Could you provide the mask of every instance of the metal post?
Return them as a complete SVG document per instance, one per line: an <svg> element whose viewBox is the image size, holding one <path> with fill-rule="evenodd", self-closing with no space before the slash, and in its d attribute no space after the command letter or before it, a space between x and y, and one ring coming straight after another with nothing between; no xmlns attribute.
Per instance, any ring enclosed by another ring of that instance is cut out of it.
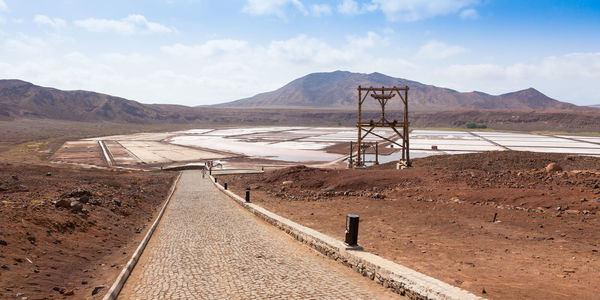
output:
<svg viewBox="0 0 600 300"><path fill-rule="evenodd" d="M228 185L225 181L224 185L224 189L227 190L228 189Z"/></svg>
<svg viewBox="0 0 600 300"><path fill-rule="evenodd" d="M250 199L250 189L246 189L245 194L245 200L247 203L251 202Z"/></svg>
<svg viewBox="0 0 600 300"><path fill-rule="evenodd" d="M357 215L352 215L350 214L346 216L346 222L345 239L345 243L351 246L357 246L358 231L359 221L359 216Z"/></svg>
<svg viewBox="0 0 600 300"><path fill-rule="evenodd" d="M214 177L214 182L217 183L217 179L218 178Z"/></svg>

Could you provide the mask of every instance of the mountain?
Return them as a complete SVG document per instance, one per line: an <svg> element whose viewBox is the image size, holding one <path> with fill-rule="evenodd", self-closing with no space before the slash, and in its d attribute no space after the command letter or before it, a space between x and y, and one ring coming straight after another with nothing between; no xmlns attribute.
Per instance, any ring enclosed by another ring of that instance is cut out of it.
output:
<svg viewBox="0 0 600 300"><path fill-rule="evenodd" d="M473 92L463 93L451 89L438 87L404 79L391 77L380 73L363 74L344 71L337 71L328 73L313 73L297 79L274 91L256 95L252 97L217 105L221 107L249 107L282 108L301 107L342 109L355 110L357 106L357 89L359 85L363 87L390 87L394 86L401 87L408 86L409 111L442 111L466 109L499 109L522 110L543 110L572 109L578 106L552 99L532 88L496 96L477 91ZM364 103L367 109L378 109L378 103L372 99ZM400 108L398 97L391 99L389 109Z"/></svg>
<svg viewBox="0 0 600 300"><path fill-rule="evenodd" d="M148 124L157 123L242 125L321 124L338 124L355 118L356 110L357 86L409 86L409 111L414 112L431 112L463 110L467 108L503 110L555 110L580 108L571 104L560 102L549 98L534 89L525 90L498 96L494 96L479 92L463 93L407 80L394 78L377 73L369 74L360 74L338 71L330 73L317 73L308 75L292 82L278 90L253 97L219 105L215 107L191 107L179 105L153 104L144 104L118 97L87 91L66 91L35 85L21 80L0 80L0 120L31 119L49 119L69 121L130 123ZM377 109L377 102L369 98L365 109ZM308 113L304 110L282 109L281 108L309 108L318 108ZM399 108L400 101L392 101L395 105L388 106L388 110Z"/></svg>
<svg viewBox="0 0 600 300"><path fill-rule="evenodd" d="M25 118L43 118L74 121L105 121L141 123L164 121L186 122L200 117L197 113L189 112L189 107L174 105L154 105L142 104L138 102L104 94L86 91L64 91L52 88L42 87L21 80L0 80L0 118L4 119Z"/></svg>

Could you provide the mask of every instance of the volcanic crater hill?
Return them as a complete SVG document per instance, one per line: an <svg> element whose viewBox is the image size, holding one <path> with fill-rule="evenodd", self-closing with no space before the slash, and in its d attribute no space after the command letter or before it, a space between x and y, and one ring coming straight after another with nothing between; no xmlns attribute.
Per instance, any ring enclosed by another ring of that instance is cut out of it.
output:
<svg viewBox="0 0 600 300"><path fill-rule="evenodd" d="M576 105L555 100L532 88L496 96L477 91L473 92L463 93L451 89L438 87L400 78L395 78L379 73L366 74L343 71L337 71L326 73L313 73L297 79L274 91L256 95L252 97L217 105L221 107L268 107L281 108L302 107L348 109L354 110L357 105L357 89L359 85L363 87L400 87L409 86L409 109L415 111L441 111L469 109L552 110L577 108ZM378 103L374 101L365 101L365 107L372 109L378 108Z"/></svg>

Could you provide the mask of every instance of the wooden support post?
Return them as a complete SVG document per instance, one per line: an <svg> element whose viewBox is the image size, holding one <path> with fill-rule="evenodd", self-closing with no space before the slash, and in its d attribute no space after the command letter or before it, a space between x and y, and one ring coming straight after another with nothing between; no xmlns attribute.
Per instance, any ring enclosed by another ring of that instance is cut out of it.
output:
<svg viewBox="0 0 600 300"><path fill-rule="evenodd" d="M362 97L361 88L359 85L358 90L358 121L357 125L358 129L357 152L356 166L361 166L361 155L360 157L361 152L362 140L361 127L362 117L361 113Z"/></svg>
<svg viewBox="0 0 600 300"><path fill-rule="evenodd" d="M408 125L409 127L408 114L408 86L405 86L404 95L405 93L404 102L404 138L405 142L406 160L407 167L411 166L410 160L409 149L409 130Z"/></svg>

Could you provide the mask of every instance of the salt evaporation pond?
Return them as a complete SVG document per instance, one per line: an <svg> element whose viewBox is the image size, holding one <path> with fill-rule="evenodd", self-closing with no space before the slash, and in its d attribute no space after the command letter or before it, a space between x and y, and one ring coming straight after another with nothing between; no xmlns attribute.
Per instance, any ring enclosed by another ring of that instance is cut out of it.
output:
<svg viewBox="0 0 600 300"><path fill-rule="evenodd" d="M328 153L324 151L316 150L310 150L317 148L314 144L287 142L278 143L256 142L249 142L220 136L199 135L195 136L177 136L172 138L170 142L177 145L200 147L243 154L245 155L292 162L313 161L332 161L341 158L343 155ZM303 146L312 149L302 149ZM321 148L327 146L325 143Z"/></svg>
<svg viewBox="0 0 600 300"><path fill-rule="evenodd" d="M344 155L328 153L322 149L335 144L356 141L356 129L347 127L324 128L320 127L256 127L251 128L199 129L177 132L181 136L175 136L169 139L170 143L226 151L248 156L294 162L305 162L312 161L321 162L337 160ZM417 129L410 132L411 158L425 157L431 155L469 153L487 151L519 150L526 151L566 153L589 155L600 155L599 136L564 136L506 132L423 130ZM397 161L402 153L397 152L390 155L380 155L380 162ZM398 139L390 129L385 128L375 130L379 135L394 139ZM381 141L379 137L369 136L364 141ZM137 140L145 137L142 135L134 138ZM434 145L439 151L431 151ZM367 160L375 160L369 154Z"/></svg>

